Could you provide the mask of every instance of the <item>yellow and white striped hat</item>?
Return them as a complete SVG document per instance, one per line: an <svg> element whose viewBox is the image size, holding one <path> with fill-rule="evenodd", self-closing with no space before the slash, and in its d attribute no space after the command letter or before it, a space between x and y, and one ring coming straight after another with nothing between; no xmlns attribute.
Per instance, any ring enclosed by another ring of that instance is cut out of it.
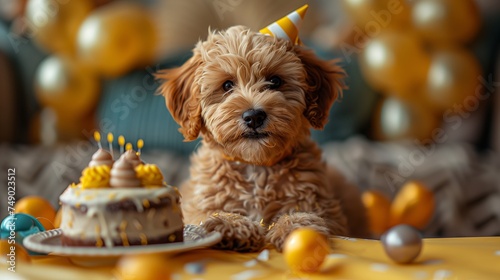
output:
<svg viewBox="0 0 500 280"><path fill-rule="evenodd" d="M284 17L264 28L260 30L260 33L267 34L279 38L287 39L295 44L301 44L298 34L301 25L306 12L308 8L307 4L296 10Z"/></svg>

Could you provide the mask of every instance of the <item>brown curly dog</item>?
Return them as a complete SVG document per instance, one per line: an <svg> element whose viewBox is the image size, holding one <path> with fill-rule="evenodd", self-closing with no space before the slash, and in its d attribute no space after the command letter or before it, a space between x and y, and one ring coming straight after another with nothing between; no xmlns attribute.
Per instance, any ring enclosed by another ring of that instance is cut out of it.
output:
<svg viewBox="0 0 500 280"><path fill-rule="evenodd" d="M222 232L223 240L215 247L239 251L257 251L270 242L280 252L287 234L298 227L310 227L329 236L334 235L362 236L366 233L365 214L357 188L347 183L340 174L327 166L321 157L321 150L310 138L310 128L322 129L327 121L330 107L342 90L344 71L333 62L320 61L311 51L285 40L254 32L243 26L236 26L220 32L209 32L208 40L197 43L192 57L182 67L160 71L156 77L165 81L159 88L159 92L164 95L168 109L180 127L180 131L188 142L202 136L201 146L192 157L191 177L180 189L183 196L182 207L186 224L202 224L206 230Z"/></svg>

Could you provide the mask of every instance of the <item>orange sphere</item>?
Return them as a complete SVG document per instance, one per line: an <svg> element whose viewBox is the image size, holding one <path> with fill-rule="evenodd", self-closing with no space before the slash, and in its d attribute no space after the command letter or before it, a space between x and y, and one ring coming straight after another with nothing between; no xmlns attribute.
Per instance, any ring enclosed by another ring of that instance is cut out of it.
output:
<svg viewBox="0 0 500 280"><path fill-rule="evenodd" d="M479 10L474 0L416 0L412 10L412 21L414 26L421 35L427 39L435 43L445 44L454 43L465 43L471 40L478 32L481 26L481 22Z"/></svg>
<svg viewBox="0 0 500 280"><path fill-rule="evenodd" d="M410 181L403 186L394 199L391 206L391 226L397 225L403 223L422 230L428 223L432 217L435 207L435 202L433 194L423 183L416 181Z"/></svg>
<svg viewBox="0 0 500 280"><path fill-rule="evenodd" d="M139 5L134 4L127 2L115 2L98 9L89 16L82 25L78 33L78 51L83 61L89 64L97 71L103 75L109 77L116 77L124 74L134 68L139 66L143 66L151 63L154 57L156 45L156 31L149 12Z"/></svg>
<svg viewBox="0 0 500 280"><path fill-rule="evenodd" d="M285 241L283 250L283 254L286 262L292 271L310 273L318 271L321 265L330 251L327 237L310 228L302 228L292 231Z"/></svg>
<svg viewBox="0 0 500 280"><path fill-rule="evenodd" d="M410 20L410 8L406 0L343 0L342 3L345 10L352 18L359 28L369 33L377 30L381 31L386 29L403 28L409 24Z"/></svg>
<svg viewBox="0 0 500 280"><path fill-rule="evenodd" d="M465 50L457 48L447 48L436 52L433 56L427 77L427 80L423 89L423 96L431 106L438 110L444 110L451 109L454 104L461 104L467 101L467 97L474 95L478 85L478 78L482 73L480 64L474 56L469 52Z"/></svg>
<svg viewBox="0 0 500 280"><path fill-rule="evenodd" d="M65 57L51 56L43 60L38 67L35 79L35 92L40 103L53 109L58 118L69 120L79 119L80 117L89 113L96 105L99 97L100 89L99 80L97 76L85 66Z"/></svg>
<svg viewBox="0 0 500 280"><path fill-rule="evenodd" d="M377 235L383 234L389 227L391 202L386 196L381 193L377 191L365 191L362 195L362 201L366 209L366 213L369 221L371 232Z"/></svg>
<svg viewBox="0 0 500 280"><path fill-rule="evenodd" d="M74 55L76 52L76 37L78 29L85 18L93 8L93 4L91 0L66 1L42 0L29 0L25 12L27 22L32 30L34 40L45 49L51 52L54 52Z"/></svg>
<svg viewBox="0 0 500 280"><path fill-rule="evenodd" d="M395 92L406 92L411 89L420 86L425 79L429 65L429 57L424 48L423 44L415 34L411 32L386 32L368 42L360 57L361 70L364 77L371 86L376 89L388 94Z"/></svg>
<svg viewBox="0 0 500 280"><path fill-rule="evenodd" d="M3 263L11 261L15 262L19 261L28 263L31 262L31 257L30 257L28 252L20 245L16 243L14 244L9 244L9 240L5 239L1 239L3 240L0 240L0 261Z"/></svg>
<svg viewBox="0 0 500 280"><path fill-rule="evenodd" d="M171 279L171 273L168 265L168 261L164 257L160 255L150 254L145 255L127 255L121 258L118 263L115 271L116 277L120 280L167 280Z"/></svg>
<svg viewBox="0 0 500 280"><path fill-rule="evenodd" d="M417 139L425 139L431 136L434 129L438 128L440 124L438 119L434 114L434 112L416 104L402 101L395 98L390 97L382 100L376 109L375 116L373 119L374 138L378 140L382 140Z"/></svg>
<svg viewBox="0 0 500 280"><path fill-rule="evenodd" d="M37 196L26 196L16 202L15 207L15 213L21 213L28 214L38 219L39 222L44 226L45 230L49 230L54 229L54 224L56 212L50 202L44 198Z"/></svg>

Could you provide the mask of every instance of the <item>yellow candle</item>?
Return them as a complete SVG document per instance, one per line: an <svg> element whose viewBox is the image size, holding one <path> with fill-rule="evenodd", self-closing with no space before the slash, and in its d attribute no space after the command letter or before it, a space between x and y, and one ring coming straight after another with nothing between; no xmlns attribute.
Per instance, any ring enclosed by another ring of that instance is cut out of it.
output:
<svg viewBox="0 0 500 280"><path fill-rule="evenodd" d="M138 155L142 154L141 153L141 149L143 148L144 144L144 143L143 139L140 139L137 141Z"/></svg>
<svg viewBox="0 0 500 280"><path fill-rule="evenodd" d="M101 136L99 132L97 131L95 131L94 134L94 138L97 143L99 148L101 149L102 147L101 142L100 144L101 138Z"/></svg>
<svg viewBox="0 0 500 280"><path fill-rule="evenodd" d="M109 145L110 153L112 157L113 158L114 158L113 145L112 145L114 138L113 134L110 131L107 135L107 140Z"/></svg>
<svg viewBox="0 0 500 280"><path fill-rule="evenodd" d="M128 151L133 149L131 148L133 148L131 143L127 143L125 148L127 152Z"/></svg>
<svg viewBox="0 0 500 280"><path fill-rule="evenodd" d="M125 138L123 135L120 135L118 138L118 143L120 147L120 154L122 154L124 152Z"/></svg>

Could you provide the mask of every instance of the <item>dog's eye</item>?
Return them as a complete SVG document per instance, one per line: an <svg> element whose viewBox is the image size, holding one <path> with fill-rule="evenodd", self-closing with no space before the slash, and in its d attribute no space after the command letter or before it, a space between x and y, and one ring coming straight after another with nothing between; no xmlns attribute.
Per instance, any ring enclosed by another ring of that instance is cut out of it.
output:
<svg viewBox="0 0 500 280"><path fill-rule="evenodd" d="M282 81L280 77L276 76L272 76L268 81L270 82L269 89L275 89L279 88L282 84Z"/></svg>
<svg viewBox="0 0 500 280"><path fill-rule="evenodd" d="M222 88L225 92L229 92L234 87L234 83L230 80L228 80L223 83Z"/></svg>

